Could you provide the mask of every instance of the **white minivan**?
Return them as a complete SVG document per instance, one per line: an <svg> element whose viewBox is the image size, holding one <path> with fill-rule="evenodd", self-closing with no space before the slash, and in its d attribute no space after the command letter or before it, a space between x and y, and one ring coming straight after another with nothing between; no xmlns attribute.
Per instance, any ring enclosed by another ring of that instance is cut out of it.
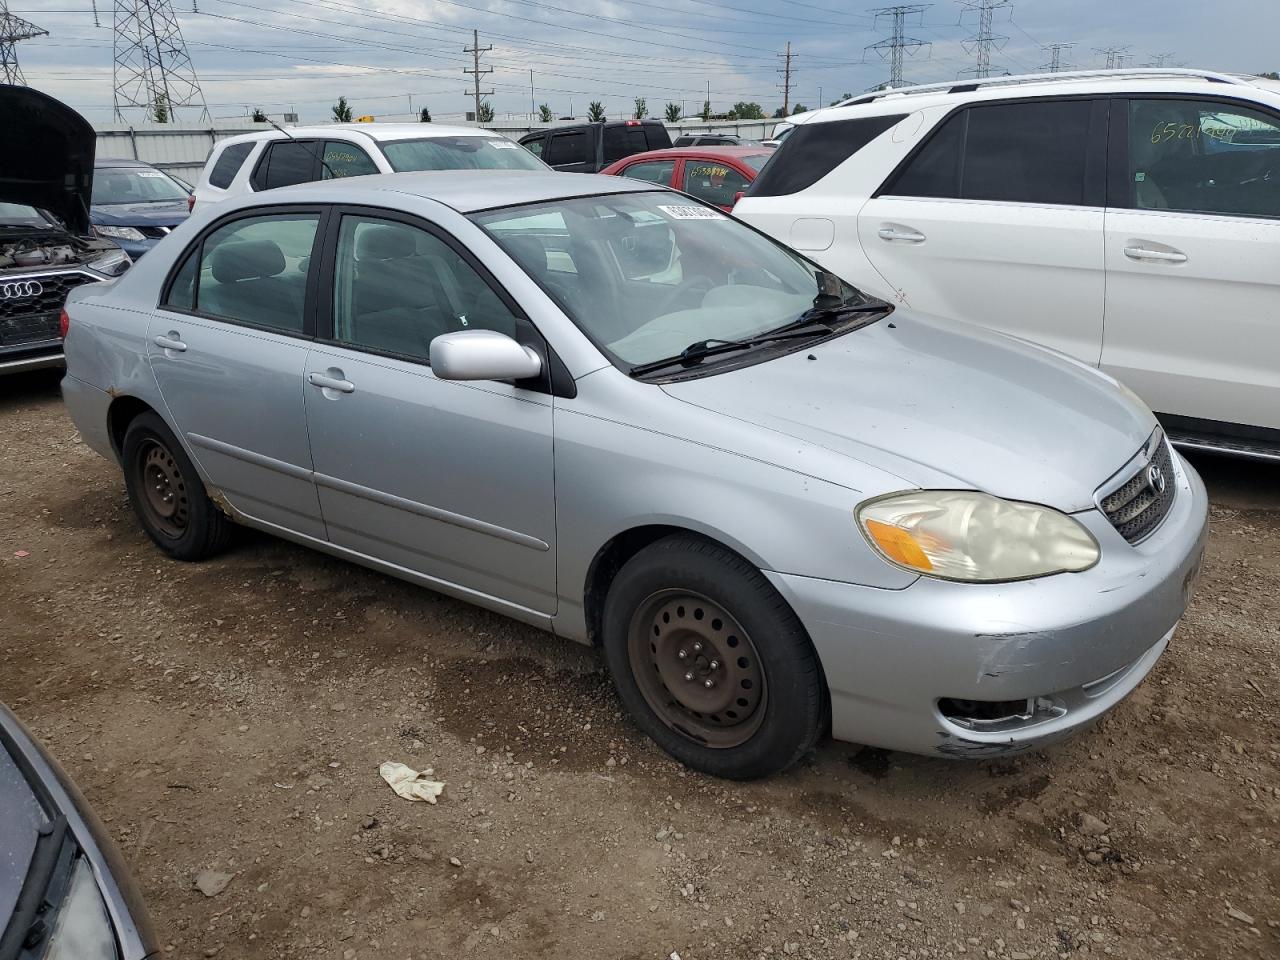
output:
<svg viewBox="0 0 1280 960"><path fill-rule="evenodd" d="M1119 378L1159 414L1175 443L1249 456L1280 457L1280 82L1184 69L1144 69L996 78L876 92L788 120L794 128L733 213L875 294L933 314L977 323L1057 349Z"/></svg>

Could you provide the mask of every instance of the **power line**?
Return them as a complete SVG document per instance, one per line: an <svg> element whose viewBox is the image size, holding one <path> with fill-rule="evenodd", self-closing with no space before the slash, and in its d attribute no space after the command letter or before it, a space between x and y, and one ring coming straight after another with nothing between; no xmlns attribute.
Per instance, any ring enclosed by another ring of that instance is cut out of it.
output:
<svg viewBox="0 0 1280 960"><path fill-rule="evenodd" d="M1012 0L960 0L964 8L961 17L968 12L976 12L978 16L978 32L963 41L964 48L968 51L976 54L976 65L961 74L970 74L979 79L989 77L991 73L991 51L993 47L1000 49L1009 40L1007 36L993 33L993 14L996 9L1012 7Z"/></svg>
<svg viewBox="0 0 1280 960"><path fill-rule="evenodd" d="M480 87L481 75L493 73L493 67L480 68L480 53L492 51L492 45L481 48L478 41L478 31L473 30L473 47L465 48L463 52L473 54L473 67L463 69L464 73L472 75L474 87L473 92L475 107L475 122L481 122L481 96L494 96L494 90L481 91Z"/></svg>
<svg viewBox="0 0 1280 960"><path fill-rule="evenodd" d="M1127 45L1102 48L1095 48L1094 52L1105 56L1105 69L1116 69L1122 67L1125 61L1132 58L1132 54L1128 53L1130 47Z"/></svg>
<svg viewBox="0 0 1280 960"><path fill-rule="evenodd" d="M1150 67L1161 68L1171 65L1175 55L1173 52L1164 52L1151 55L1151 62L1145 65Z"/></svg>
<svg viewBox="0 0 1280 960"><path fill-rule="evenodd" d="M1074 42L1059 42L1046 45L1041 48L1049 55L1049 61L1045 64L1038 68L1038 72L1055 73L1070 70L1074 65L1064 60L1064 54L1069 53L1070 49L1074 46Z"/></svg>
<svg viewBox="0 0 1280 960"><path fill-rule="evenodd" d="M146 109L156 121L163 122L174 118L175 108L200 105L202 117L208 117L208 110L176 17L169 0L115 0L114 11L113 76L115 118L124 121L123 108L134 107Z"/></svg>
<svg viewBox="0 0 1280 960"><path fill-rule="evenodd" d="M0 0L0 78L4 83L12 85L25 85L25 80L17 60L16 43L20 41L48 35L48 31L28 21L9 12L6 0Z"/></svg>
<svg viewBox="0 0 1280 960"><path fill-rule="evenodd" d="M932 4L918 4L914 5L900 5L873 9L868 12L873 15L873 26L878 26L882 18L892 19L892 35L866 47L865 50L875 50L881 56L890 60L890 72L889 85L896 86L903 83L903 58L905 54L914 56L915 52L921 48L932 46L929 42L905 36L906 18L920 16L922 21L923 12Z"/></svg>

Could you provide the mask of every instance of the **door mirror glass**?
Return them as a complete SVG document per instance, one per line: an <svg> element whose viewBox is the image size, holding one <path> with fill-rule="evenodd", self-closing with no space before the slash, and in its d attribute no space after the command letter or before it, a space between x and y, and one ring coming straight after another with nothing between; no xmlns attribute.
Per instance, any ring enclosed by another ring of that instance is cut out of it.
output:
<svg viewBox="0 0 1280 960"><path fill-rule="evenodd" d="M537 376L542 370L541 358L530 348L522 345L504 334L488 330L469 330L439 335L430 342L430 365L433 372L439 379L464 381L483 380L521 380Z"/></svg>

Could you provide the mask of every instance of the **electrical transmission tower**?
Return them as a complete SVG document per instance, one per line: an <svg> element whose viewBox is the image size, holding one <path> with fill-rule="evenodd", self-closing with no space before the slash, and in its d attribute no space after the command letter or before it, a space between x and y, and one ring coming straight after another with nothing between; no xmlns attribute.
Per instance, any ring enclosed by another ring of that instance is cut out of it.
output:
<svg viewBox="0 0 1280 960"><path fill-rule="evenodd" d="M1152 54L1150 63L1145 66L1160 68L1173 65L1172 61L1175 55L1173 52L1163 52L1165 53Z"/></svg>
<svg viewBox="0 0 1280 960"><path fill-rule="evenodd" d="M17 61L16 42L49 34L47 31L9 12L6 0L0 0L0 82L12 85L25 85L25 81Z"/></svg>
<svg viewBox="0 0 1280 960"><path fill-rule="evenodd" d="M132 107L145 109L150 117L160 123L174 120L176 108L200 106L202 118L208 118L208 110L173 8L169 0L115 0L113 51L114 115L119 120L124 121L123 109Z"/></svg>
<svg viewBox="0 0 1280 960"><path fill-rule="evenodd" d="M473 54L473 68L463 68L464 73L472 75L473 79L473 89L470 93L474 96L475 110L475 122L480 123L482 97L495 95L493 90L484 91L480 90L480 79L482 75L492 73L493 67L480 68L480 54L492 50L492 45L481 48L478 42L478 30L473 30L473 47L464 48L464 52Z"/></svg>
<svg viewBox="0 0 1280 960"><path fill-rule="evenodd" d="M991 73L991 51L993 47L1000 49L1008 41L1009 37L993 33L993 16L995 9L1012 7L1012 0L960 0L965 9L960 16L968 12L976 12L978 16L978 32L963 42L965 50L976 55L976 65L962 72L962 74L970 74L977 78L988 78Z"/></svg>
<svg viewBox="0 0 1280 960"><path fill-rule="evenodd" d="M1095 48L1095 52L1105 56L1105 69L1117 69L1123 67L1125 61L1131 59L1132 55L1128 53L1129 45L1123 46L1116 46L1105 48Z"/></svg>
<svg viewBox="0 0 1280 960"><path fill-rule="evenodd" d="M1070 42L1049 44L1041 48L1049 55L1049 61L1038 68L1040 72L1055 73L1070 70L1073 65L1065 60L1064 54L1068 53L1075 44Z"/></svg>
<svg viewBox="0 0 1280 960"><path fill-rule="evenodd" d="M777 71L783 76L782 90L784 99L783 108L783 116L788 116L790 112L790 93L792 88L794 72L792 64L793 58L791 51L791 44L788 40L785 53L777 55L783 59L784 66Z"/></svg>
<svg viewBox="0 0 1280 960"><path fill-rule="evenodd" d="M905 36L906 18L920 16L922 22L923 12L932 4L916 4L876 8L869 11L874 17L873 26L878 26L882 19L892 19L892 35L864 48L868 50L874 50L883 58L887 58L890 63L889 87L901 85L903 81L903 54L913 56L920 48L932 46L929 42Z"/></svg>

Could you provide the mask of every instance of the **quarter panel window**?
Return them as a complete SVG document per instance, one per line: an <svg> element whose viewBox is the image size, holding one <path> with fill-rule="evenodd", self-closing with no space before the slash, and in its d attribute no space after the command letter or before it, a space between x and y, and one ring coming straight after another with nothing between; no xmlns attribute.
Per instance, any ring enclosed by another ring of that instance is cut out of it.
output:
<svg viewBox="0 0 1280 960"><path fill-rule="evenodd" d="M1280 163L1280 123L1270 114L1229 103L1197 100L1153 99L1130 101L1128 129L1128 205L1138 209L1161 209L1252 217L1280 217L1280 170L1273 171Z"/></svg>
<svg viewBox="0 0 1280 960"><path fill-rule="evenodd" d="M621 175L628 178L670 186L675 165L675 160L660 160L633 163L625 168Z"/></svg>
<svg viewBox="0 0 1280 960"><path fill-rule="evenodd" d="M222 189L229 187L246 159L251 152L255 144L251 142L230 144L223 150L210 173L209 178L209 185Z"/></svg>
<svg viewBox="0 0 1280 960"><path fill-rule="evenodd" d="M316 214L283 214L235 220L205 236L201 250L199 272L196 282L194 309L200 313L288 333L303 333L306 285L319 218ZM184 263L170 292L170 305L182 308Z"/></svg>
<svg viewBox="0 0 1280 960"><path fill-rule="evenodd" d="M350 346L389 353L426 363L431 341L440 334L469 329L488 329L516 336L516 318L490 286L451 246L427 231L404 223L361 216L344 216L339 233L333 293L334 340Z"/></svg>
<svg viewBox="0 0 1280 960"><path fill-rule="evenodd" d="M352 143L343 141L327 141L324 146L322 174L322 179L328 179L377 174L379 170L367 153L360 147Z"/></svg>
<svg viewBox="0 0 1280 960"><path fill-rule="evenodd" d="M749 193L753 196L777 196L793 194L812 186L906 116L900 114L799 125L778 149L774 159L754 182Z"/></svg>
<svg viewBox="0 0 1280 960"><path fill-rule="evenodd" d="M686 160L682 188L686 192L706 202L721 206L728 207L733 205L735 195L747 188L749 182L745 176L731 167L717 162L698 159Z"/></svg>
<svg viewBox="0 0 1280 960"><path fill-rule="evenodd" d="M570 133L552 135L545 159L548 164L555 165L590 162L591 158L588 151L590 143L586 130Z"/></svg>

